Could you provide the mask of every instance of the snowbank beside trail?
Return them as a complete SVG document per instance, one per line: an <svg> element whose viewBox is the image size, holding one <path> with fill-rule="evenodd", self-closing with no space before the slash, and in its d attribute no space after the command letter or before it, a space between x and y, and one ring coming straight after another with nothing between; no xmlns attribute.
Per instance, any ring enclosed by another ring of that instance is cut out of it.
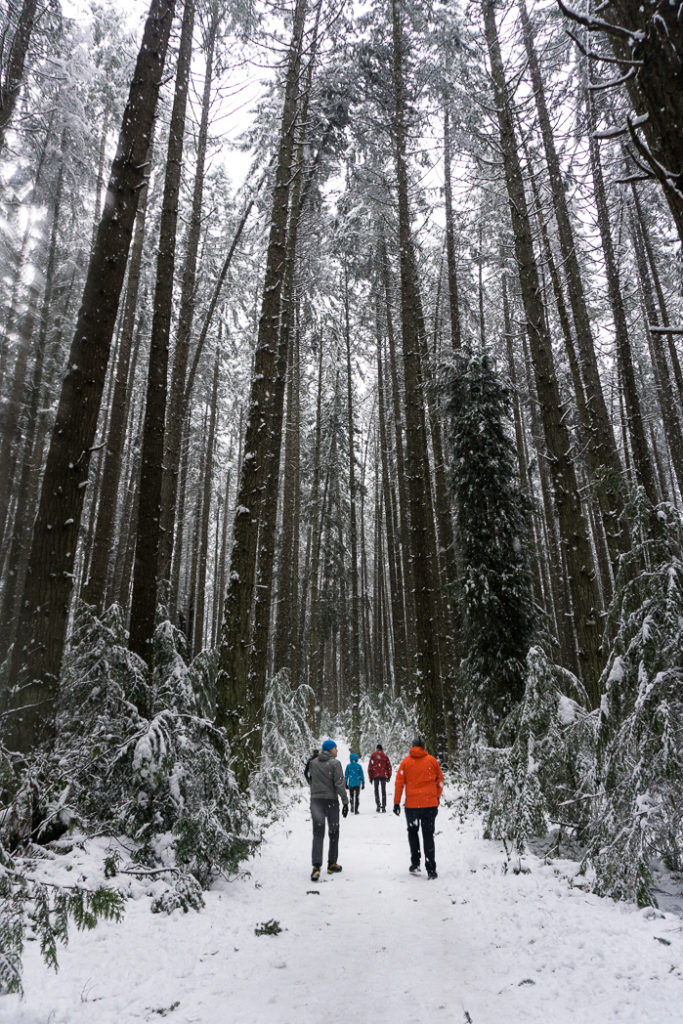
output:
<svg viewBox="0 0 683 1024"><path fill-rule="evenodd" d="M261 850L238 879L217 883L201 913L150 914L148 896L129 901L122 924L103 924L89 934L72 933L69 947L60 951L60 973L46 969L33 942L26 951L25 999L0 998L0 1024L123 1024L164 1019L179 1024L300 1024L325 1018L379 1024L501 1024L650 1024L680 1024L683 1014L683 935L681 917L603 900L570 886L560 866L525 857L525 873L513 874L502 845L481 840L481 824L473 815L462 822L443 806L437 819L437 881L411 876L404 818L375 812L372 789L367 783L358 814L341 821L340 874L309 882L311 831L306 793L283 820L273 825Z"/></svg>

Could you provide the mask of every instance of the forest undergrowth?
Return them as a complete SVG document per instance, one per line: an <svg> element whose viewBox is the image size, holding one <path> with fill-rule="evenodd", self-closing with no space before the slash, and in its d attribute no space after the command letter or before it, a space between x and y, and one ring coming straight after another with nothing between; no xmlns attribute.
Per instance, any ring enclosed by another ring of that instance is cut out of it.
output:
<svg viewBox="0 0 683 1024"><path fill-rule="evenodd" d="M152 911L201 910L203 890L219 875L233 875L262 841L268 824L283 813L299 787L302 766L316 742L310 723L317 716L320 734L351 735L351 710L321 718L310 687L293 685L286 670L270 680L266 703L262 767L245 794L237 784L229 744L212 720L216 673L216 653L206 650L187 665L183 657L183 636L165 620L156 628L154 674L128 649L119 610L114 606L100 619L84 604L79 611L62 681L56 740L52 749L21 761L3 749L0 762L4 800L0 852L0 982L5 991L21 991L21 955L26 938L37 938L47 964L58 967L57 944L67 942L69 925L91 929L101 919L122 917L132 877L153 893ZM504 840L511 857L542 841L546 855L580 860L587 887L606 897L656 905L652 867L659 863L676 876L683 873L683 819L678 798L683 781L682 700L683 663L683 522L673 509L661 507L661 539L645 541L624 564L605 632L611 637L601 708L591 711L580 680L554 663L550 651L538 642L528 651L524 697L500 726L499 735L512 738L506 746L476 741L476 722L470 722L470 742L450 771L466 795L458 811L482 813L486 837ZM360 698L361 757L370 754L379 735L397 755L409 746L418 716L412 703L384 692ZM102 850L102 876L66 886L45 866L79 845L96 842Z"/></svg>

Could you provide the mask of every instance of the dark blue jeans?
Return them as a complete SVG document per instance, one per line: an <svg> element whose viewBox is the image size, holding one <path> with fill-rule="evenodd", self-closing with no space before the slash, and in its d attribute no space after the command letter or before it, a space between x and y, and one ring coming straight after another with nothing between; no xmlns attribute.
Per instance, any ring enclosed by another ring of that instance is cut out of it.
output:
<svg viewBox="0 0 683 1024"><path fill-rule="evenodd" d="M411 865L416 866L420 864L421 857L419 831L421 825L424 850L425 866L428 871L436 871L434 834L435 830L435 820L438 813L438 806L422 808L404 808L407 822L408 835L411 857Z"/></svg>
<svg viewBox="0 0 683 1024"><path fill-rule="evenodd" d="M310 802L313 831L312 856L312 864L321 866L323 858L323 847L325 832L325 824L327 820L329 837L328 864L333 864L337 862L339 837L339 804L337 798L331 799L311 798Z"/></svg>
<svg viewBox="0 0 683 1024"><path fill-rule="evenodd" d="M387 780L384 778L375 777L373 781L374 783L375 799L377 808L386 809L386 788ZM380 801L380 789L381 791L381 804Z"/></svg>

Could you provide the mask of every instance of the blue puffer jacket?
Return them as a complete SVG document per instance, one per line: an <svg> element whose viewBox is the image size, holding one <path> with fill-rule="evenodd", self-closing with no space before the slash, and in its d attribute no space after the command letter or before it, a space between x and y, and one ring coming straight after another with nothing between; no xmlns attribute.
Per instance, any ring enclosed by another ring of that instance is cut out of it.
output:
<svg viewBox="0 0 683 1024"><path fill-rule="evenodd" d="M345 780L347 787L353 787L364 786L365 782L363 769L359 761L359 755L355 753L350 753L350 762L345 771Z"/></svg>

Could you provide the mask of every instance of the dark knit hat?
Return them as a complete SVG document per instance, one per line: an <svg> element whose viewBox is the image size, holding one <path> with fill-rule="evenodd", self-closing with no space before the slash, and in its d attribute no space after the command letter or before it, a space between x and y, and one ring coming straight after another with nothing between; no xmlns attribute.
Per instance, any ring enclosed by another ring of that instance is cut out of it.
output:
<svg viewBox="0 0 683 1024"><path fill-rule="evenodd" d="M377 744L376 750L383 751L383 747L381 744Z"/></svg>
<svg viewBox="0 0 683 1024"><path fill-rule="evenodd" d="M330 739L328 739L322 743L322 751L329 751L336 748L337 746L336 742Z"/></svg>

